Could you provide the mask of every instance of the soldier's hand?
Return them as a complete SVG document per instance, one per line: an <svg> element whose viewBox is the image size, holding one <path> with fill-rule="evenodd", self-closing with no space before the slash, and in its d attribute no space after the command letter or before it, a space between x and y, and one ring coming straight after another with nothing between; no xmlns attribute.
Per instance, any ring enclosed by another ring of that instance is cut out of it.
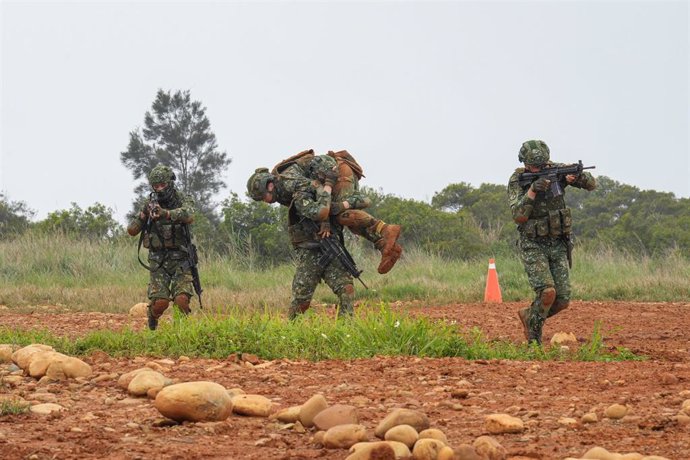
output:
<svg viewBox="0 0 690 460"><path fill-rule="evenodd" d="M550 181L544 177L541 177L534 182L532 183L530 188L535 192L545 192L548 188L550 184Z"/></svg>
<svg viewBox="0 0 690 460"><path fill-rule="evenodd" d="M155 204L151 209L150 213L153 220L157 220L161 217L162 209L159 204Z"/></svg>
<svg viewBox="0 0 690 460"><path fill-rule="evenodd" d="M320 229L318 233L318 236L323 239L326 238L330 237L331 233L331 229L330 222L326 221L322 222L321 221Z"/></svg>
<svg viewBox="0 0 690 460"><path fill-rule="evenodd" d="M578 176L573 174L571 174L566 176L566 180L568 184L572 184L573 183L577 180Z"/></svg>
<svg viewBox="0 0 690 460"><path fill-rule="evenodd" d="M330 212L331 215L336 215L350 208L350 205L348 201L344 201L342 202L335 202L331 203Z"/></svg>

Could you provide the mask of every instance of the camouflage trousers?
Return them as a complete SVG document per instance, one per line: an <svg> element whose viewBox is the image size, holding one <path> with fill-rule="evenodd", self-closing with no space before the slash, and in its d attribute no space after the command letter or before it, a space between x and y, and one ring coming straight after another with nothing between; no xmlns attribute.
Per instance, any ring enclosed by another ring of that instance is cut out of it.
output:
<svg viewBox="0 0 690 460"><path fill-rule="evenodd" d="M187 254L182 251L150 251L148 259L149 266L151 267L150 276L150 280L147 293L150 300L161 299L166 299L171 300L180 294L186 294L191 298L193 294L193 279L187 258Z"/></svg>
<svg viewBox="0 0 690 460"><path fill-rule="evenodd" d="M339 298L339 316L352 315L354 310L354 294L353 279L338 260L334 260L325 268L321 268L318 263L322 253L320 249L302 248L297 247L295 255L297 265L292 284L292 299L288 318L293 319L299 314L305 312L308 308L318 283L323 280Z"/></svg>
<svg viewBox="0 0 690 460"><path fill-rule="evenodd" d="M571 291L569 276L569 270L567 258L567 243L559 238L531 238L521 235L518 244L521 259L530 284L535 293L535 299L529 309L527 324L530 338L541 342L541 330L552 306L542 304L543 294L545 290L555 289L555 300L551 297L553 305L567 305L570 299Z"/></svg>

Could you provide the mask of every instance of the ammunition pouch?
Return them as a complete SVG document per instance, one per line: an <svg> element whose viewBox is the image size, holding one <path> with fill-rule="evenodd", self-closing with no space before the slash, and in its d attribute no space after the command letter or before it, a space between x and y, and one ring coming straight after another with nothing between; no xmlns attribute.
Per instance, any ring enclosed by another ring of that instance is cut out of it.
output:
<svg viewBox="0 0 690 460"><path fill-rule="evenodd" d="M519 227L521 233L525 236L529 238L545 237L556 238L570 235L572 227L572 215L569 207L564 209L549 211L548 215L543 217L531 218Z"/></svg>

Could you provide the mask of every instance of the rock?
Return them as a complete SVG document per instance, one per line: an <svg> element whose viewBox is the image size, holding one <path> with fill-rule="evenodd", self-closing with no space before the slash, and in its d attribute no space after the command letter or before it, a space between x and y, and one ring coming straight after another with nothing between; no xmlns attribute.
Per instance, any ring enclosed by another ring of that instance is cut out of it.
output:
<svg viewBox="0 0 690 460"><path fill-rule="evenodd" d="M0 344L0 363L7 363L12 362L12 355L14 350L12 345L6 344Z"/></svg>
<svg viewBox="0 0 690 460"><path fill-rule="evenodd" d="M313 420L318 413L324 410L329 406L325 398L322 394L317 394L312 397L300 407L299 420L304 427L310 428L314 426Z"/></svg>
<svg viewBox="0 0 690 460"><path fill-rule="evenodd" d="M560 425L570 427L575 426L579 423L576 419L567 417L562 417L560 418L559 418L557 423Z"/></svg>
<svg viewBox="0 0 690 460"><path fill-rule="evenodd" d="M388 430L385 434L383 438L387 441L396 441L405 444L408 448L412 448L419 438L419 434L412 426L408 425L397 425Z"/></svg>
<svg viewBox="0 0 690 460"><path fill-rule="evenodd" d="M448 441L446 435L441 430L433 428L429 428L419 433L419 439L435 439L441 441L444 445L448 445Z"/></svg>
<svg viewBox="0 0 690 460"><path fill-rule="evenodd" d="M30 397L32 401L36 401L44 403L53 403L57 402L57 397L55 394L51 393L37 392L30 396Z"/></svg>
<svg viewBox="0 0 690 460"><path fill-rule="evenodd" d="M614 404L608 407L607 407L604 413L605 417L612 419L620 419L624 417L628 413L628 409L626 406L619 404Z"/></svg>
<svg viewBox="0 0 690 460"><path fill-rule="evenodd" d="M30 412L41 415L46 415L50 414L54 412L60 412L66 409L62 406L54 403L45 403L41 404L38 404L30 407Z"/></svg>
<svg viewBox="0 0 690 460"><path fill-rule="evenodd" d="M157 395L153 405L164 416L176 421L223 421L232 413L232 401L224 387L214 382L199 381L176 384L164 387Z"/></svg>
<svg viewBox="0 0 690 460"><path fill-rule="evenodd" d="M367 441L366 427L358 424L347 424L345 425L337 425L327 430L323 439L323 443L326 448L349 448L359 442Z"/></svg>
<svg viewBox="0 0 690 460"><path fill-rule="evenodd" d="M359 449L348 456L345 460L395 460L401 457L397 457L393 448L389 445L383 442L378 443L359 443L362 444L367 444L367 446Z"/></svg>
<svg viewBox="0 0 690 460"><path fill-rule="evenodd" d="M322 446L323 446L324 442L325 431L317 431L312 438L312 442L317 445Z"/></svg>
<svg viewBox="0 0 690 460"><path fill-rule="evenodd" d="M68 357L67 359L54 362L49 366L46 372L46 376L57 379L59 376L63 375L68 378L78 379L79 378L89 378L92 374L92 369L90 365L79 359L74 357Z"/></svg>
<svg viewBox="0 0 690 460"><path fill-rule="evenodd" d="M582 457L583 459L606 460L621 460L622 455L615 453L611 453L606 449L597 445L596 447L589 449Z"/></svg>
<svg viewBox="0 0 690 460"><path fill-rule="evenodd" d="M407 458L411 456L411 452L409 448L402 443L394 441L380 441L376 442L366 442L358 443L352 446L349 451L352 455L348 456L347 459L354 460L378 460ZM392 451L392 456L389 455Z"/></svg>
<svg viewBox="0 0 690 460"><path fill-rule="evenodd" d="M142 367L144 368L139 368L121 375L118 380L117 385L124 390L128 390L129 385L132 380L138 373L143 372L151 372L152 370L147 367Z"/></svg>
<svg viewBox="0 0 690 460"><path fill-rule="evenodd" d="M677 424L682 426L686 426L690 425L690 416L685 415L681 414L682 415L677 415L672 417L672 420Z"/></svg>
<svg viewBox="0 0 690 460"><path fill-rule="evenodd" d="M148 395L149 389L158 392L164 387L173 384L172 380L157 372L152 370L148 372L139 372L133 377L128 386L127 390L131 395L140 396Z"/></svg>
<svg viewBox="0 0 690 460"><path fill-rule="evenodd" d="M455 460L482 460L484 458L479 456L476 451L474 447L468 444L462 444L454 450ZM485 458L490 458L488 457L483 457Z"/></svg>
<svg viewBox="0 0 690 460"><path fill-rule="evenodd" d="M677 384L679 380L677 376L671 373L667 372L660 374L660 380L663 385L672 385Z"/></svg>
<svg viewBox="0 0 690 460"><path fill-rule="evenodd" d="M325 409L317 414L313 419L314 426L319 430L327 431L330 428L338 425L353 424L359 424L359 419L356 408L348 405L336 404Z"/></svg>
<svg viewBox="0 0 690 460"><path fill-rule="evenodd" d="M689 415L690 417L690 399L686 399L688 400L683 401L681 411L687 415Z"/></svg>
<svg viewBox="0 0 690 460"><path fill-rule="evenodd" d="M16 364L22 369L28 372L28 368L34 355L40 353L47 351L55 351L51 346L40 344L32 344L25 347L19 349L15 351L12 355L12 361Z"/></svg>
<svg viewBox="0 0 690 460"><path fill-rule="evenodd" d="M231 398L233 406L232 412L240 415L264 417L268 417L273 411L273 404L271 400L261 395L242 394Z"/></svg>
<svg viewBox="0 0 690 460"><path fill-rule="evenodd" d="M53 351L40 351L42 352L33 353L29 361L28 374L32 377L39 379L45 375L48 368L51 364L66 360L69 356Z"/></svg>
<svg viewBox="0 0 690 460"><path fill-rule="evenodd" d="M302 406L293 406L281 410L272 416L272 418L275 418L282 422L287 423L293 423L299 421L299 413Z"/></svg>
<svg viewBox="0 0 690 460"><path fill-rule="evenodd" d="M148 305L148 303L141 302L136 304L130 308L129 313L130 317L147 317Z"/></svg>
<svg viewBox="0 0 690 460"><path fill-rule="evenodd" d="M488 460L505 460L507 457L507 451L495 438L488 436L480 436L473 442L473 446L476 453L478 455L482 458Z"/></svg>
<svg viewBox="0 0 690 460"><path fill-rule="evenodd" d="M383 439L387 431L392 427L405 424L413 427L418 432L422 431L429 428L429 421L427 416L421 412L409 409L395 409L382 420L375 429L375 433L376 437Z"/></svg>
<svg viewBox="0 0 690 460"><path fill-rule="evenodd" d="M510 433L519 433L525 430L524 424L521 419L505 414L492 414L485 417L484 429L488 432L493 434Z"/></svg>
<svg viewBox="0 0 690 460"><path fill-rule="evenodd" d="M23 382L23 377L20 375L11 375L7 376L4 376L2 379L3 384L6 384L15 387L19 385Z"/></svg>
<svg viewBox="0 0 690 460"><path fill-rule="evenodd" d="M414 460L436 460L441 450L446 447L444 443L436 439L427 438L423 439L420 439L415 443L412 454Z"/></svg>
<svg viewBox="0 0 690 460"><path fill-rule="evenodd" d="M555 347L556 346L570 346L578 344L577 337L572 333L561 332L557 332L551 337L550 344Z"/></svg>
<svg viewBox="0 0 690 460"><path fill-rule="evenodd" d="M596 413L590 412L588 413L587 413L582 416L580 421L584 424L587 423L594 423L598 422L598 417Z"/></svg>
<svg viewBox="0 0 690 460"><path fill-rule="evenodd" d="M92 379L91 378L91 383L95 383L94 384L110 380L113 380L118 378L118 374L114 373L110 373L108 374L103 374L99 375Z"/></svg>
<svg viewBox="0 0 690 460"><path fill-rule="evenodd" d="M455 460L456 458L454 450L450 447L446 445L440 450L436 459L437 460Z"/></svg>
<svg viewBox="0 0 690 460"><path fill-rule="evenodd" d="M163 373L164 369L162 365L157 362L151 361L150 361L145 364L145 367L147 367L157 372Z"/></svg>
<svg viewBox="0 0 690 460"><path fill-rule="evenodd" d="M227 392L231 399L238 395L245 394L247 393L242 389L240 388L233 388L231 389L227 389Z"/></svg>

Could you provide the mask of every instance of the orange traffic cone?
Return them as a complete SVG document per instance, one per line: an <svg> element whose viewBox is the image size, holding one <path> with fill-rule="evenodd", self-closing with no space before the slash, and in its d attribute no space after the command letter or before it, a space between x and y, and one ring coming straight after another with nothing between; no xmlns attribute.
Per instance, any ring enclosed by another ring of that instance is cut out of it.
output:
<svg viewBox="0 0 690 460"><path fill-rule="evenodd" d="M502 303L502 297L500 288L494 259L489 259L489 264L484 297L484 302L497 303Z"/></svg>

